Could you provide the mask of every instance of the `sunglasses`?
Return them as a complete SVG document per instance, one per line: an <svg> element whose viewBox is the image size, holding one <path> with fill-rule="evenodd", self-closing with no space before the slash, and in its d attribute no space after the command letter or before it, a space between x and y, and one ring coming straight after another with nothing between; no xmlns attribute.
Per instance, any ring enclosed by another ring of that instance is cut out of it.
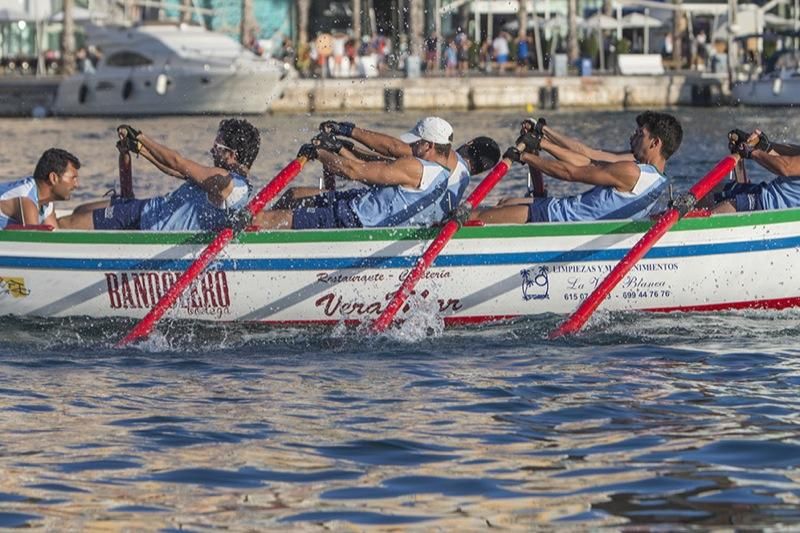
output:
<svg viewBox="0 0 800 533"><path fill-rule="evenodd" d="M235 153L234 149L220 143L216 142L215 141L212 148L212 152L222 150L226 150Z"/></svg>

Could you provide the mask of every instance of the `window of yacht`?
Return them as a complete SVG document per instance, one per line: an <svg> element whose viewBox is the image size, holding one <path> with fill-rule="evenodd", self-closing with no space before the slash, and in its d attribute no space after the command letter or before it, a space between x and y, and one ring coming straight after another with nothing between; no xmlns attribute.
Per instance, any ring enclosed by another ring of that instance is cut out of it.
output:
<svg viewBox="0 0 800 533"><path fill-rule="evenodd" d="M107 58L106 63L108 66L117 67L131 67L144 66L152 64L152 60L142 54L132 51L121 51L112 54Z"/></svg>

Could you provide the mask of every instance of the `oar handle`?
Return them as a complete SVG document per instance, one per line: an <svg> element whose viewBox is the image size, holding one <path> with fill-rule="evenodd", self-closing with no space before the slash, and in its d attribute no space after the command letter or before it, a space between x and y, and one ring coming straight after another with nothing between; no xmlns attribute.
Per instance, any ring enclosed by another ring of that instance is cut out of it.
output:
<svg viewBox="0 0 800 533"><path fill-rule="evenodd" d="M690 189L687 196L681 203L681 208L673 207L666 211L650 229L632 248L586 299L582 302L574 313L557 328L550 333L549 337L553 339L577 332L586 322L602 302L632 268L679 219L722 180L730 171L739 159L737 155L725 157L708 173Z"/></svg>
<svg viewBox="0 0 800 533"><path fill-rule="evenodd" d="M129 150L124 149L120 151L118 159L120 184L120 194L122 198L129 199L134 198L134 194L132 180L132 159Z"/></svg>
<svg viewBox="0 0 800 533"><path fill-rule="evenodd" d="M489 173L456 211L456 215L444 224L436 237L416 263L413 269L405 279L387 306L371 326L373 332L382 332L390 325L398 311L402 308L407 299L412 293L415 286L445 246L460 227L471 210L478 206L493 188L502 178L506 174L512 163L509 159L502 159Z"/></svg>
<svg viewBox="0 0 800 533"><path fill-rule="evenodd" d="M221 230L209 246L205 248L201 254L175 282L147 314L116 346L123 347L136 340L147 336L166 311L178 300L184 291L233 238L243 229L244 224L236 224L235 228L228 227ZM277 195L283 187L299 173L306 161L305 157L299 157L290 163L263 188L259 192L244 208L249 215L253 216L263 209L269 201Z"/></svg>

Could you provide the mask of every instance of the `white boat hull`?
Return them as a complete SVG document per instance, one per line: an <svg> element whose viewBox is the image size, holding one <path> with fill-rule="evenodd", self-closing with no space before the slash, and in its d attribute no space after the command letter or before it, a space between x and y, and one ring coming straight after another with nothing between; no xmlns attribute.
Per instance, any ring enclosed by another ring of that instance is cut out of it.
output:
<svg viewBox="0 0 800 533"><path fill-rule="evenodd" d="M228 37L195 26L162 24L127 27L88 26L89 38L102 49L103 55L95 69L64 79L59 86L53 108L54 114L78 116L130 116L184 114L257 114L266 112L271 101L282 89L281 80L290 73L283 64L273 59L258 57Z"/></svg>
<svg viewBox="0 0 800 533"><path fill-rule="evenodd" d="M784 79L776 77L774 78L767 78L737 83L732 90L732 96L734 101L744 105L757 106L791 106L800 105L800 78L793 77Z"/></svg>
<svg viewBox="0 0 800 533"><path fill-rule="evenodd" d="M329 230L323 231L247 233L231 244L167 315L173 318L225 321L257 321L283 324L357 322L376 318L433 235L433 231L397 230ZM587 296L650 225L643 222L617 221L612 222L463 228L444 250L400 316L423 307L452 323L477 322L548 313L568 314ZM602 310L699 311L744 308L782 308L800 305L800 234L800 209L683 220L666 235L611 293ZM205 245L187 243L193 236L179 233L0 231L0 315L41 316L142 317Z"/></svg>
<svg viewBox="0 0 800 533"><path fill-rule="evenodd" d="M65 79L59 87L53 111L58 116L133 116L183 114L260 114L266 112L272 99L279 95L281 88L281 73L277 71L245 74L195 71L173 72L165 75L145 70L123 77L93 74ZM157 89L160 84L167 84L162 95ZM162 75L166 76L166 81L158 79Z"/></svg>

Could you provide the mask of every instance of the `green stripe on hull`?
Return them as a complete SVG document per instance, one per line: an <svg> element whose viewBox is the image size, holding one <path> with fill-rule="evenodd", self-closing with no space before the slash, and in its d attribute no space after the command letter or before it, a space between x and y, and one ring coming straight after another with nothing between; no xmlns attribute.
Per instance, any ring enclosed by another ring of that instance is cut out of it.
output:
<svg viewBox="0 0 800 533"><path fill-rule="evenodd" d="M14 230L0 232L0 242L30 242L66 244L176 245L209 244L215 235L166 232L54 231L50 232ZM485 239L577 236L615 234L644 233L652 226L650 221L624 221L506 225L463 228L455 235L456 239ZM438 228L417 229L413 228L392 228L384 229L272 231L244 233L237 240L243 244L338 242L424 240L432 239L438 232ZM800 209L788 209L699 218L690 218L679 221L671 231L692 231L710 229L719 229L783 223L800 222Z"/></svg>

